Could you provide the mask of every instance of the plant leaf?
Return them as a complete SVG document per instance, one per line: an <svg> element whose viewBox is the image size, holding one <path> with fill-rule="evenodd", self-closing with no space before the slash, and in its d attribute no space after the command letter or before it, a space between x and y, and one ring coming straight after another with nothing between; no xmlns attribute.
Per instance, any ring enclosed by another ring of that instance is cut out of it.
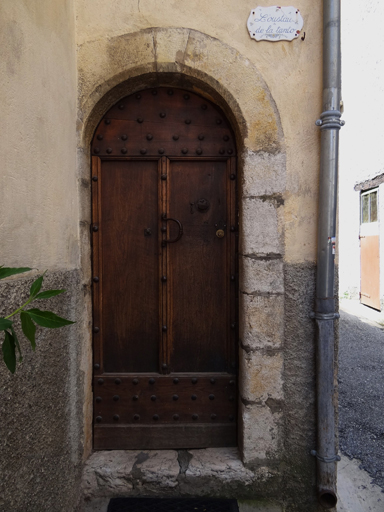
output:
<svg viewBox="0 0 384 512"><path fill-rule="evenodd" d="M62 290L47 290L43 292L38 293L35 298L38 299L47 299L65 292L66 290L64 289L60 289Z"/></svg>
<svg viewBox="0 0 384 512"><path fill-rule="evenodd" d="M20 315L21 321L22 330L24 334L30 342L31 344L32 349L35 350L36 346L35 338L36 328L36 327L31 318L28 314L23 311Z"/></svg>
<svg viewBox="0 0 384 512"><path fill-rule="evenodd" d="M19 353L19 362L22 362L22 355L20 346L16 333L13 328L12 326L11 328L12 333L15 343L15 344Z"/></svg>
<svg viewBox="0 0 384 512"><path fill-rule="evenodd" d="M30 291L30 293L31 297L35 297L39 292L41 288L43 281L45 273L44 271L44 274L35 280L31 286Z"/></svg>
<svg viewBox="0 0 384 512"><path fill-rule="evenodd" d="M36 308L34 308L25 311L38 325L49 328L57 328L75 323L64 318L60 317L52 312L48 311L42 311Z"/></svg>
<svg viewBox="0 0 384 512"><path fill-rule="evenodd" d="M9 319L3 318L1 316L0 321L0 331L2 331L8 329L12 327L12 321L8 320Z"/></svg>
<svg viewBox="0 0 384 512"><path fill-rule="evenodd" d="M7 331L5 331L5 338L2 347L3 358L5 363L9 370L12 374L15 372L16 368L15 342L12 335Z"/></svg>
<svg viewBox="0 0 384 512"><path fill-rule="evenodd" d="M17 274L26 272L32 270L31 268L27 267L20 268L6 267L0 267L0 279L3 279L10 276Z"/></svg>

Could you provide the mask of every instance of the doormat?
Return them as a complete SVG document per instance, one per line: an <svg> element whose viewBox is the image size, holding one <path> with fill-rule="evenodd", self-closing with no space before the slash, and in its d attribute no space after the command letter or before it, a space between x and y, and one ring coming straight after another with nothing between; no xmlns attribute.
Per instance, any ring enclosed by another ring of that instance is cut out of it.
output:
<svg viewBox="0 0 384 512"><path fill-rule="evenodd" d="M216 499L200 498L196 499L174 498L157 499L153 498L115 498L110 501L107 512L239 512L237 500L231 499Z"/></svg>

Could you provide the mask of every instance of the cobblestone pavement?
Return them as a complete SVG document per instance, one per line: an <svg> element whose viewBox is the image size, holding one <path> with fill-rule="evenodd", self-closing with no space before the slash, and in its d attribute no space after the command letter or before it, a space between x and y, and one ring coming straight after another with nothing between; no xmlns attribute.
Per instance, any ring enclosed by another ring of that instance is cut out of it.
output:
<svg viewBox="0 0 384 512"><path fill-rule="evenodd" d="M374 483L384 489L384 331L383 326L359 315L351 314L351 309L342 305L340 323L339 376L339 420L340 450L345 456L360 460L360 469L367 471L372 478ZM364 314L364 306L360 306L360 313Z"/></svg>

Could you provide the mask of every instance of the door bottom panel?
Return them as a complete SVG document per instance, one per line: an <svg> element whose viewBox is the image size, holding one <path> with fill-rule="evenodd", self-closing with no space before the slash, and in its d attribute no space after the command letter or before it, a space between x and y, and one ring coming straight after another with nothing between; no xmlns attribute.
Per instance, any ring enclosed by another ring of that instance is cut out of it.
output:
<svg viewBox="0 0 384 512"><path fill-rule="evenodd" d="M200 448L212 446L236 446L236 427L237 395L236 376L232 374L174 374L169 375L149 374L124 375L118 374L94 378L94 449L134 449L145 448L158 449L195 447Z"/></svg>
<svg viewBox="0 0 384 512"><path fill-rule="evenodd" d="M134 425L95 425L94 432L94 439L95 449L100 450L157 449L185 449L215 447L233 447L237 446L237 441L236 424L220 424L210 425L206 424L178 425L140 425L139 427Z"/></svg>

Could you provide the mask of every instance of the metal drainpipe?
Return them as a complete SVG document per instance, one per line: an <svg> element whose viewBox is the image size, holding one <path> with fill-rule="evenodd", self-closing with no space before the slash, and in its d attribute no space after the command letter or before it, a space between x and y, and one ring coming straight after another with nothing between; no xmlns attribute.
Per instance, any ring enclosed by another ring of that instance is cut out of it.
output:
<svg viewBox="0 0 384 512"><path fill-rule="evenodd" d="M340 17L340 0L323 0L323 111L316 123L321 128L321 151L319 197L317 267L315 318L317 335L317 416L318 420L317 451L310 452L317 458L317 483L319 503L326 509L334 508L337 502L336 489L336 463L340 458L335 451L335 414L334 391L334 319L338 317L335 311L334 284L334 257L336 226L337 184L339 131L344 122L340 120L341 80Z"/></svg>

